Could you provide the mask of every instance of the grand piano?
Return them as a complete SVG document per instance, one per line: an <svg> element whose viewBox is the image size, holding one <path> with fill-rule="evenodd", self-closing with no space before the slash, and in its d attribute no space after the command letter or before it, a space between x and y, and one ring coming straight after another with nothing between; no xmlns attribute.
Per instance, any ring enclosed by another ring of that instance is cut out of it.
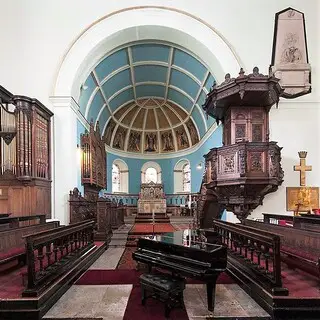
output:
<svg viewBox="0 0 320 320"><path fill-rule="evenodd" d="M156 267L171 271L174 275L182 277L191 277L202 281L206 283L207 291L207 302L209 311L213 313L214 307L216 282L219 275L226 269L227 263L227 248L223 245L212 244L201 241L199 236L194 230L184 230L160 235L156 235L152 237L139 238L136 251L132 255L134 260L148 265L149 269Z"/></svg>

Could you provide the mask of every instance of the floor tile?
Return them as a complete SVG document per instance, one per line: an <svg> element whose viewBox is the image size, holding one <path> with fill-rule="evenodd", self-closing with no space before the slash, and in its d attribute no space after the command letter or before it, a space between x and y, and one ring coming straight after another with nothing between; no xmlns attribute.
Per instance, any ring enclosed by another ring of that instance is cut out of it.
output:
<svg viewBox="0 0 320 320"><path fill-rule="evenodd" d="M132 285L123 285L119 286L107 285L83 286L77 286L75 285L70 288L46 314L43 319L50 318L64 318L68 317L72 318L91 317L101 317L105 320L122 320L132 288Z"/></svg>
<svg viewBox="0 0 320 320"><path fill-rule="evenodd" d="M89 269L115 269L123 253L125 248L123 247L111 248L109 247L90 267Z"/></svg>
<svg viewBox="0 0 320 320"><path fill-rule="evenodd" d="M265 317L269 315L236 284L219 284L216 288L215 308L214 313L214 317L253 317ZM196 284L194 285L187 285L184 295L185 304L189 318L194 319L205 318L209 316L207 308L206 287L202 284Z"/></svg>

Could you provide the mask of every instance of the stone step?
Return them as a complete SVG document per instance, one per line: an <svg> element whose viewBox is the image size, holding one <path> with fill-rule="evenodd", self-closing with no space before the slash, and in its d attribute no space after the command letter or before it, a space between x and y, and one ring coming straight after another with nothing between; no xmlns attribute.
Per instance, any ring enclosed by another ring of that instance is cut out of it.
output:
<svg viewBox="0 0 320 320"><path fill-rule="evenodd" d="M127 239L120 240L114 239L113 238L109 244L109 247L124 247L126 245L127 241Z"/></svg>

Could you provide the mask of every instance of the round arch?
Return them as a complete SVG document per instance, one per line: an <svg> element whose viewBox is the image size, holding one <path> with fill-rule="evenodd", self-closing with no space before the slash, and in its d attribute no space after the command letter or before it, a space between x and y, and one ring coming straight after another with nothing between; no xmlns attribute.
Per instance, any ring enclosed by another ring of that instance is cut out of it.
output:
<svg viewBox="0 0 320 320"><path fill-rule="evenodd" d="M109 51L128 42L137 41L146 39L165 40L182 46L194 53L208 66L218 82L223 81L226 73L236 74L240 67L245 67L227 40L208 23L187 12L173 8L154 6L140 6L128 8L113 12L94 22L81 33L69 48L63 58L58 72L53 92L53 96L71 96L77 101L80 91L80 87L93 65Z"/></svg>
<svg viewBox="0 0 320 320"><path fill-rule="evenodd" d="M70 187L77 183L77 171L74 167L74 158L70 141L64 137L69 136L76 131L78 120L86 126L87 122L80 112L77 104L81 86L94 65L107 53L127 43L144 40L163 40L185 48L199 58L207 67L218 83L222 82L226 73L234 74L238 73L240 67L246 67L240 60L232 47L224 37L207 22L187 12L174 8L159 6L136 6L115 11L97 20L83 30L66 51L57 70L57 74L53 86L51 99L55 113L54 130L55 145L60 147L54 153L54 186L54 205L55 217L60 219L64 223L68 223L68 207L65 200L65 196L69 191ZM61 152L70 155L61 161L58 156ZM71 171L66 182L65 170ZM75 135L72 139L73 146L77 144ZM66 126L66 120L70 124Z"/></svg>
<svg viewBox="0 0 320 320"><path fill-rule="evenodd" d="M162 173L160 165L156 162L152 161L147 161L149 162L144 163L141 168L141 183L146 183L146 172L148 168L152 168L156 169L157 175L157 183L161 183L162 180L161 175Z"/></svg>
<svg viewBox="0 0 320 320"><path fill-rule="evenodd" d="M120 171L120 188L119 192L124 193L128 193L129 191L129 171L128 166L125 161L124 161L120 159L115 159L112 164L117 165Z"/></svg>
<svg viewBox="0 0 320 320"><path fill-rule="evenodd" d="M181 193L185 192L183 186L183 170L185 166L189 164L190 166L190 161L187 159L181 159L175 164L174 169L174 193Z"/></svg>

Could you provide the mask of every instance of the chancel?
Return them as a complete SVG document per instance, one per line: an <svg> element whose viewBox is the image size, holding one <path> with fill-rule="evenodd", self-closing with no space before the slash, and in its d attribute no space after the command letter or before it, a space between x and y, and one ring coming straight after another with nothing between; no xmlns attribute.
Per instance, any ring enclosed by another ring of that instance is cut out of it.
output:
<svg viewBox="0 0 320 320"><path fill-rule="evenodd" d="M282 0L274 1L183 1L178 3L169 1L55 1L50 4L35 0L27 4L10 1L2 8L1 30L0 77L0 320L75 319L123 320L141 319L262 319L284 320L295 319L320 319L320 219L319 188L320 184L319 121L320 48L318 42L319 5L317 1Z"/></svg>

